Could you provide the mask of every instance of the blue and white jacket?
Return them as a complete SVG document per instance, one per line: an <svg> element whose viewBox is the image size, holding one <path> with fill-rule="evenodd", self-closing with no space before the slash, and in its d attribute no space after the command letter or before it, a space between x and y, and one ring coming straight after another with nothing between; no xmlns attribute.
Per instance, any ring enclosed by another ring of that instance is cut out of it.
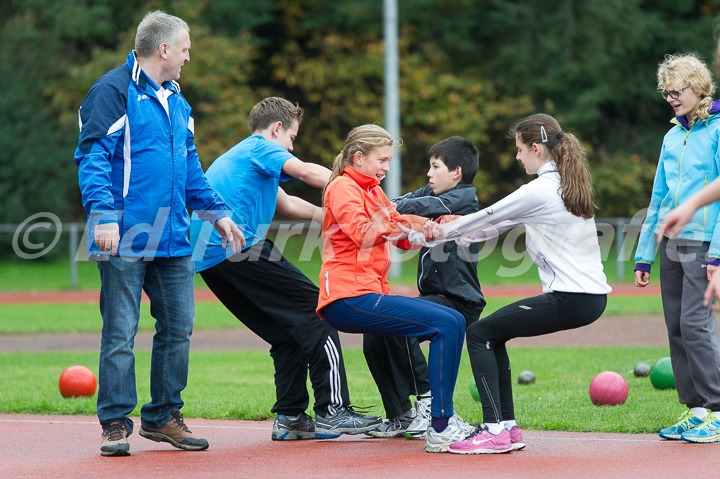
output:
<svg viewBox="0 0 720 479"><path fill-rule="evenodd" d="M685 117L676 117L670 122L676 125L665 135L656 172L649 206L641 231L635 256L635 270L650 271L657 249L655 236L659 226L669 212L705 187L720 175L720 118L717 114L720 110L720 101L715 101L711 108L709 117L696 123L690 128ZM717 223L720 216L720 203L713 203L698 210L677 238L709 242L708 264L720 265L720 228Z"/></svg>
<svg viewBox="0 0 720 479"><path fill-rule="evenodd" d="M90 89L79 110L80 134L74 158L77 165L83 205L88 216L86 239L89 257L102 254L94 241L94 229L97 224L119 222L120 237L119 255L134 257L168 257L187 256L191 254L188 232L190 219L187 208L197 211L202 219L213 222L227 215L225 203L210 187L203 173L194 142L194 121L190 107L176 82L165 82L162 86L169 91L166 110L155 91L160 89L141 69L134 52L130 52L125 63L102 76Z"/></svg>

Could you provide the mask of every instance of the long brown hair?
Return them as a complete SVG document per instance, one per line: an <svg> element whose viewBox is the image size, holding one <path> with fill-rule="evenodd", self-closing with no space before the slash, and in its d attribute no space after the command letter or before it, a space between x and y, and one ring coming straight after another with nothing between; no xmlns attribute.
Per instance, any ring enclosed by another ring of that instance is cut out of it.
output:
<svg viewBox="0 0 720 479"><path fill-rule="evenodd" d="M353 156L359 151L368 156L374 149L385 146L401 145L403 140L396 140L383 128L379 126L371 124L365 124L352 129L348 135L344 146L340 153L336 157L333 163L331 175L322 193L323 204L325 200L325 193L329 184L336 178L342 174L346 166L351 164Z"/></svg>
<svg viewBox="0 0 720 479"><path fill-rule="evenodd" d="M594 191L591 183L585 149L577 138L572 134L563 132L559 124L552 116L545 114L535 114L519 121L509 129L508 137L516 139L529 146L533 144L544 145L556 164L561 181L562 199L567 210L574 215L586 218L594 218Z"/></svg>

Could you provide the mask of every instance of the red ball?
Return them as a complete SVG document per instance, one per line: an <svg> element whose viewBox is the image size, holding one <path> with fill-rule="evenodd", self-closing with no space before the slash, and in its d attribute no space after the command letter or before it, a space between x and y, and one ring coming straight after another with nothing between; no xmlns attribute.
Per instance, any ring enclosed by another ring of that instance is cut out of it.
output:
<svg viewBox="0 0 720 479"><path fill-rule="evenodd" d="M625 403L628 397L629 388L626 381L620 374L610 371L604 371L595 376L591 382L589 388L589 393L591 401L596 405L617 405Z"/></svg>
<svg viewBox="0 0 720 479"><path fill-rule="evenodd" d="M94 395L97 387L96 377L91 370L84 366L76 365L67 368L61 375L59 379L59 389L61 394L64 398L77 397L89 397Z"/></svg>

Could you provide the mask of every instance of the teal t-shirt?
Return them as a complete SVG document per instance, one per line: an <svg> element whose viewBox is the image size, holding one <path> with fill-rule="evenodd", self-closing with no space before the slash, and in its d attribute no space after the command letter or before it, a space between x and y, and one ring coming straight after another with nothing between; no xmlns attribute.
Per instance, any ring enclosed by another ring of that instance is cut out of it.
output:
<svg viewBox="0 0 720 479"><path fill-rule="evenodd" d="M246 249L263 239L275 214L279 182L289 180L293 177L282 172L282 167L287 160L294 157L289 151L259 135L254 135L243 140L214 161L205 174L212 189L220 195L231 210L227 213L242 231L246 241ZM234 254L229 246L223 250L221 236L210 223L201 221L197 214L193 211L190 236L196 273L202 271L220 263Z"/></svg>

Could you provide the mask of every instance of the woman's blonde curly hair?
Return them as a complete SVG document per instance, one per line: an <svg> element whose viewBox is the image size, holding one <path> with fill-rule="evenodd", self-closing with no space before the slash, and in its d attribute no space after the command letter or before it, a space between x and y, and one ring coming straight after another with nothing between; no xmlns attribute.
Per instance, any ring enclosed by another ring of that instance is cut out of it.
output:
<svg viewBox="0 0 720 479"><path fill-rule="evenodd" d="M663 90L678 90L690 84L692 90L701 97L701 101L693 118L687 118L689 126L707 118L713 101L712 96L715 90L711 74L705 63L695 54L683 54L681 55L666 55L664 61L659 65L657 73L658 89Z"/></svg>

